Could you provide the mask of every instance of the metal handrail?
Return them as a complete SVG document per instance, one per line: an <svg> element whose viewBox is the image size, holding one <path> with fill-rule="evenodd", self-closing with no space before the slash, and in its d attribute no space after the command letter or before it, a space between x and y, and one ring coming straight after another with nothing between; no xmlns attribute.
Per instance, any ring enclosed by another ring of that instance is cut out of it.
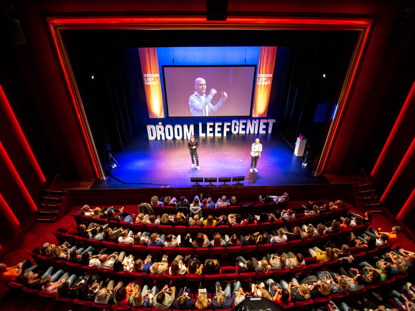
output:
<svg viewBox="0 0 415 311"><path fill-rule="evenodd" d="M53 189L53 187L57 178L59 177L60 180L60 177L61 173L60 173L58 174L54 177L54 178L48 194L45 204L45 208L48 208L48 203L51 193ZM52 214L52 210L50 207L50 211Z"/></svg>
<svg viewBox="0 0 415 311"><path fill-rule="evenodd" d="M366 179L368 185L371 192L373 201L377 200L375 198L374 192L370 184L370 182L367 175L365 170L361 168L359 168L363 173Z"/></svg>

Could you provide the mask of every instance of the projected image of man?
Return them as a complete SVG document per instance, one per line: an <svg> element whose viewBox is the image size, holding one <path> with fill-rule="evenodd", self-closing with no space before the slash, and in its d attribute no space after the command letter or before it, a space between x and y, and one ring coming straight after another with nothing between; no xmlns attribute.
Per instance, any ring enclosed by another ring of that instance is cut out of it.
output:
<svg viewBox="0 0 415 311"><path fill-rule="evenodd" d="M221 97L215 106L210 102L217 92L214 88L211 89L208 95L206 95L206 81L202 78L197 78L195 81L195 90L196 90L194 94L190 96L189 101L189 106L192 116L212 116L223 104L227 98L227 92L221 92Z"/></svg>

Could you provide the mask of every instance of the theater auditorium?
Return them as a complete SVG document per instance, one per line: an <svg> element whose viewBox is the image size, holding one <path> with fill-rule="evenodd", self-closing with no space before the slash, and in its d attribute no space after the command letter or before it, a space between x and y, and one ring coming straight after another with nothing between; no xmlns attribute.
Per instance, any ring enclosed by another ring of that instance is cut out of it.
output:
<svg viewBox="0 0 415 311"><path fill-rule="evenodd" d="M0 310L9 310L223 310L293 310L318 311L415 310L415 234L413 220L415 216L415 125L415 3L407 0L390 1L258 0L51 1L7 0L1 2L0 51Z"/></svg>

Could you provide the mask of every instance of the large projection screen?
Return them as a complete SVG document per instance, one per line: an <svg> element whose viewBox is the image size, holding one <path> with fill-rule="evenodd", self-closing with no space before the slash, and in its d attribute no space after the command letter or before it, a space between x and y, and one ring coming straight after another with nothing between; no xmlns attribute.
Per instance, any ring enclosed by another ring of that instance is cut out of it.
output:
<svg viewBox="0 0 415 311"><path fill-rule="evenodd" d="M256 65L248 65L246 66L162 66L163 70L163 75L166 105L168 114L168 117L191 117L195 116L199 117L206 116L242 116L246 117L251 116L253 94L254 90ZM200 99L191 96L195 94L195 80L199 78L205 79L206 89L205 96L209 95L211 89L215 89L218 93L211 99L210 103L215 107L221 98L221 93L226 92L227 98L221 106L208 113L203 111L195 112L195 109L191 109L188 101L194 102L195 100L204 101L203 96L199 96Z"/></svg>

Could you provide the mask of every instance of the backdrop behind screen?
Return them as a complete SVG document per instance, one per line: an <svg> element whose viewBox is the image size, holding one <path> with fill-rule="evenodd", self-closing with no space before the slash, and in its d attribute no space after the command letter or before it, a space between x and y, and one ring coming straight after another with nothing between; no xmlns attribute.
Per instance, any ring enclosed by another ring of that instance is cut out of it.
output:
<svg viewBox="0 0 415 311"><path fill-rule="evenodd" d="M247 66L163 66L163 71L166 102L169 117L192 117L189 106L189 97L195 93L195 80L202 77L206 82L206 94L207 96L213 87L218 92L211 101L213 105L217 104L221 96L221 92L226 92L228 96L224 103L213 116L251 116L251 111L253 91L256 66L251 65Z"/></svg>

